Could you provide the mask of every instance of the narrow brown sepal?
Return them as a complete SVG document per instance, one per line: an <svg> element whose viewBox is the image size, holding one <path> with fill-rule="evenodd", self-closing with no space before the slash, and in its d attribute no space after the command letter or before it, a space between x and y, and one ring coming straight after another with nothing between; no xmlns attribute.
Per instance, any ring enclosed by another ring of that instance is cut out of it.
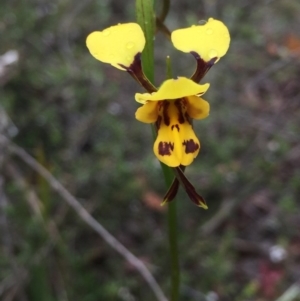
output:
<svg viewBox="0 0 300 301"><path fill-rule="evenodd" d="M177 178L184 188L186 192L192 201L194 203L199 207L203 208L204 209L208 209L208 207L203 197L197 193L194 187L187 178L184 174L180 167L176 167L178 168L175 168L175 171Z"/></svg>
<svg viewBox="0 0 300 301"><path fill-rule="evenodd" d="M171 203L169 202L173 201L177 194L179 187L179 181L175 178L172 183L165 195L162 203L161 206L165 205L167 203Z"/></svg>
<svg viewBox="0 0 300 301"><path fill-rule="evenodd" d="M187 193L193 203L197 205L197 206L202 208L204 209L208 209L208 207L203 197L196 192L194 188L194 186L192 190L186 190Z"/></svg>
<svg viewBox="0 0 300 301"><path fill-rule="evenodd" d="M132 64L128 67L125 66L120 64L120 66L126 70L134 79L150 93L155 92L157 91L156 87L151 83L144 73L142 67L141 57L141 53L137 53L134 58L134 60Z"/></svg>

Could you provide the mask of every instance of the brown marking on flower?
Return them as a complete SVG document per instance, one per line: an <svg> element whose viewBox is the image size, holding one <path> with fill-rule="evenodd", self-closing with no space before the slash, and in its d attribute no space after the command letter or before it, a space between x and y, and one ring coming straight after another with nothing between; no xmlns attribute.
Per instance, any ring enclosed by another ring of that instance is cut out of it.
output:
<svg viewBox="0 0 300 301"><path fill-rule="evenodd" d="M158 149L158 153L162 156L166 155L170 156L172 151L174 150L174 143L168 142L159 142Z"/></svg>
<svg viewBox="0 0 300 301"><path fill-rule="evenodd" d="M161 125L162 117L159 115L157 119L156 124L157 132L159 130Z"/></svg>
<svg viewBox="0 0 300 301"><path fill-rule="evenodd" d="M191 153L193 153L198 150L200 146L199 145L198 143L194 143L196 142L192 139L188 140L184 140L184 142L182 143L185 147L185 152L186 154Z"/></svg>
<svg viewBox="0 0 300 301"><path fill-rule="evenodd" d="M180 128L178 124L173 125L171 126L171 130L173 130L175 127L179 133L180 129Z"/></svg>
<svg viewBox="0 0 300 301"><path fill-rule="evenodd" d="M185 118L184 117L181 99L176 99L174 103L178 110L178 121L181 125L182 124L185 122Z"/></svg>
<svg viewBox="0 0 300 301"><path fill-rule="evenodd" d="M189 116L187 112L185 112L185 117L186 121L190 124L192 124L192 120L190 116Z"/></svg>
<svg viewBox="0 0 300 301"><path fill-rule="evenodd" d="M163 120L166 126L169 126L170 124L170 118L168 114L168 108L170 104L168 101L164 101L162 105L163 115Z"/></svg>
<svg viewBox="0 0 300 301"><path fill-rule="evenodd" d="M145 76L143 72L141 60L141 53L139 52L135 55L134 60L130 66L129 67L125 66L122 64L118 64L119 66L123 68L135 79L150 93L155 92L157 92L157 90L149 81Z"/></svg>

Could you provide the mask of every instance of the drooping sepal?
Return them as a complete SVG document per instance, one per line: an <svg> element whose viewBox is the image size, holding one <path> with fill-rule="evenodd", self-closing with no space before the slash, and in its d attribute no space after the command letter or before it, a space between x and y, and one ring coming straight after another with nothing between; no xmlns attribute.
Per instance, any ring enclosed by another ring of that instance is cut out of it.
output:
<svg viewBox="0 0 300 301"><path fill-rule="evenodd" d="M175 178L172 183L165 195L161 204L161 206L166 205L164 204L169 203L173 201L176 196L178 192L179 186L179 181Z"/></svg>
<svg viewBox="0 0 300 301"><path fill-rule="evenodd" d="M136 119L142 122L147 123L154 123L157 121L158 117L158 104L157 102L149 101L142 106L138 108L135 114Z"/></svg>
<svg viewBox="0 0 300 301"><path fill-rule="evenodd" d="M197 193L194 187L187 178L184 174L181 168L175 168L174 171L175 169L176 176L178 180L185 190L192 202L198 206L204 209L208 209L208 207L203 197Z"/></svg>

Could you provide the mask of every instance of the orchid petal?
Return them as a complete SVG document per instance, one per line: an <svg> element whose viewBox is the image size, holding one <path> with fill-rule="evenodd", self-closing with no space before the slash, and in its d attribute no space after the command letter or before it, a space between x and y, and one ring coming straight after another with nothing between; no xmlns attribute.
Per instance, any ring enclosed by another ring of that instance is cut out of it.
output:
<svg viewBox="0 0 300 301"><path fill-rule="evenodd" d="M225 55L229 47L230 41L230 37L229 32L226 26L220 21L210 18L207 23L203 25L199 25L173 31L171 35L171 39L174 47L181 51L188 53L193 52L197 53L205 62L207 62L216 57L217 58L216 62L223 56Z"/></svg>
<svg viewBox="0 0 300 301"><path fill-rule="evenodd" d="M126 71L124 67L128 67L134 62L135 56L143 51L145 44L145 39L144 34L141 28L138 24L134 23L127 23L125 24L119 24L108 28L102 31L97 31L93 32L87 37L86 44L92 56L101 61L105 63L108 63L117 68Z"/></svg>
<svg viewBox="0 0 300 301"><path fill-rule="evenodd" d="M144 103L148 101L155 101L175 99L183 98L183 97L195 95L203 95L207 91L209 87L208 83L202 85L198 84L191 80L187 78L183 77L179 77L176 79L171 79L164 81L160 87L157 92L140 94L141 93L136 93L135 98L137 102Z"/></svg>

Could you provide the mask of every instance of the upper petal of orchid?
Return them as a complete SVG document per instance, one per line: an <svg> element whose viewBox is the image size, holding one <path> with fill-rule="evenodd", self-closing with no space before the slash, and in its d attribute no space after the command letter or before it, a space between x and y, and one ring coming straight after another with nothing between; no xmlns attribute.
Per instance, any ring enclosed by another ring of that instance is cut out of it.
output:
<svg viewBox="0 0 300 301"><path fill-rule="evenodd" d="M92 56L101 61L105 63L108 63L117 68L124 71L127 70L121 66L129 67L134 61L135 56L143 51L145 44L145 39L144 34L141 28L138 24L134 23L127 23L125 24L119 24L108 28L102 31L93 32L87 37L86 44Z"/></svg>
<svg viewBox="0 0 300 301"><path fill-rule="evenodd" d="M188 28L180 29L173 31L171 35L171 39L174 47L181 51L189 53L192 52L196 52L203 60L207 62L216 57L218 58L217 61L223 56L225 55L229 47L230 39L230 35L228 30L226 26L220 21L210 18L206 24L202 25L193 26Z"/></svg>
<svg viewBox="0 0 300 301"><path fill-rule="evenodd" d="M157 92L139 94L141 93L136 93L135 96L136 101L144 104L148 101L157 101L169 99L169 100L173 99L177 99L189 96L196 95L202 95L209 89L209 84L207 83L203 85L198 84L191 80L187 78L183 77L179 77L176 79L171 79L164 81L160 87Z"/></svg>

